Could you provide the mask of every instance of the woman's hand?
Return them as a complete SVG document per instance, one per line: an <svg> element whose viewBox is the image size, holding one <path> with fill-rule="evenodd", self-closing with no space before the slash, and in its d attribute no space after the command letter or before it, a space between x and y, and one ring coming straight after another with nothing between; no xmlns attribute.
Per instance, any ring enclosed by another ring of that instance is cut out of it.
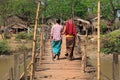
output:
<svg viewBox="0 0 120 80"><path fill-rule="evenodd" d="M51 35L50 40L51 43L53 38L53 37Z"/></svg>

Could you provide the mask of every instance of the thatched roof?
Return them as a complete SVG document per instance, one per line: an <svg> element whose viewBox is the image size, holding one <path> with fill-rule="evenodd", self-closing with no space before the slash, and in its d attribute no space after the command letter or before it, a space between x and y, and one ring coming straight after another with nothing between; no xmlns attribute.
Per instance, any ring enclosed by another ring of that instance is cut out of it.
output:
<svg viewBox="0 0 120 80"><path fill-rule="evenodd" d="M90 25L92 24L88 21L83 19L76 17L78 18L74 18L74 19L76 26L81 27L83 27L85 29L92 27Z"/></svg>
<svg viewBox="0 0 120 80"><path fill-rule="evenodd" d="M6 26L10 25L11 24L18 23L26 25L27 23L27 19L24 18L19 16L13 15L15 16L9 16L6 21Z"/></svg>
<svg viewBox="0 0 120 80"><path fill-rule="evenodd" d="M75 16L74 21L82 22L80 23L85 23L89 25L91 23L89 21L82 19L78 17L76 17Z"/></svg>
<svg viewBox="0 0 120 80"><path fill-rule="evenodd" d="M92 21L98 20L98 17L96 17L92 19L90 20ZM104 17L102 15L99 17Z"/></svg>
<svg viewBox="0 0 120 80"><path fill-rule="evenodd" d="M8 24L7 28L11 28L18 29L27 29L27 26L24 25L20 23L14 23L9 25Z"/></svg>

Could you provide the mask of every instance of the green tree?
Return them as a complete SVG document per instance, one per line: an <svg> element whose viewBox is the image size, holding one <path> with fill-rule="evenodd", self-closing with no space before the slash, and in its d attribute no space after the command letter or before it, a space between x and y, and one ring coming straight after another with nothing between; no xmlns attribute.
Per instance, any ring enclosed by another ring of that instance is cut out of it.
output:
<svg viewBox="0 0 120 80"><path fill-rule="evenodd" d="M6 0L4 1L0 1L0 13L1 19L4 23L6 19L8 16L14 15L17 15L29 18L31 20L35 18L36 4L37 3L35 3L30 0Z"/></svg>
<svg viewBox="0 0 120 80"><path fill-rule="evenodd" d="M102 0L101 3L102 4L101 9L102 13L101 14L107 18L105 19L113 20L114 22L116 15L116 9L119 9L120 7L120 1L118 0Z"/></svg>
<svg viewBox="0 0 120 80"><path fill-rule="evenodd" d="M58 0L52 1L54 0L50 0L48 1L47 2L47 7L46 11L47 11L46 15L47 17L51 16L56 17L62 17L63 19L67 19L71 17L71 14L72 10L71 8L72 4L71 6L72 0ZM85 8L86 8L86 5L82 3L80 3L82 2L78 0L74 0L74 15L76 16L83 17L86 13L87 12Z"/></svg>

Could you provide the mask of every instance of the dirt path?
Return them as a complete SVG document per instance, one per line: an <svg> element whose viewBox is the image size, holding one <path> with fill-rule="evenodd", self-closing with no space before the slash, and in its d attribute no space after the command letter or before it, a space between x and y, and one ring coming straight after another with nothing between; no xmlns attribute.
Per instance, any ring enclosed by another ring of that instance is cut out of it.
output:
<svg viewBox="0 0 120 80"><path fill-rule="evenodd" d="M94 76L92 71L92 73L87 73L89 72L84 73L81 69L81 62L80 55L74 54L74 60L70 61L66 59L65 58L64 53L65 55L65 37L63 37L62 51L61 52L60 60L58 60L52 61L51 54L51 46L49 41L46 46L47 46L46 49L44 57L43 55L43 60L41 65L39 65L41 64L37 65L37 69L35 73L36 79L37 80L94 80L93 77Z"/></svg>

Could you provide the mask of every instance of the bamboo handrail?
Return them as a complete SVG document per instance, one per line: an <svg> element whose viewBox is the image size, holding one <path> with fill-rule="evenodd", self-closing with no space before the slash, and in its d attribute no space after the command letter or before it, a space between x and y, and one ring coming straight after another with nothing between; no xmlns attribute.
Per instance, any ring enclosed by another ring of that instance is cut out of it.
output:
<svg viewBox="0 0 120 80"><path fill-rule="evenodd" d="M97 55L98 59L97 57L97 63L98 67L97 72L97 80L98 80L102 79L100 77L100 0L98 0L98 25L97 34L98 38L97 47L98 54Z"/></svg>
<svg viewBox="0 0 120 80"><path fill-rule="evenodd" d="M38 1L38 4L36 14L36 19L34 29L34 35L33 42L32 55L32 62L33 64L31 66L31 71L30 80L33 80L34 76L35 71L34 73L34 66L35 58L36 48L35 50L36 46L36 33L38 25L39 14L40 8L40 1Z"/></svg>
<svg viewBox="0 0 120 80"><path fill-rule="evenodd" d="M30 62L27 67L27 71L31 74L31 72L32 71L28 70L32 64L32 62ZM20 79L24 76L25 72L24 72L20 75Z"/></svg>

